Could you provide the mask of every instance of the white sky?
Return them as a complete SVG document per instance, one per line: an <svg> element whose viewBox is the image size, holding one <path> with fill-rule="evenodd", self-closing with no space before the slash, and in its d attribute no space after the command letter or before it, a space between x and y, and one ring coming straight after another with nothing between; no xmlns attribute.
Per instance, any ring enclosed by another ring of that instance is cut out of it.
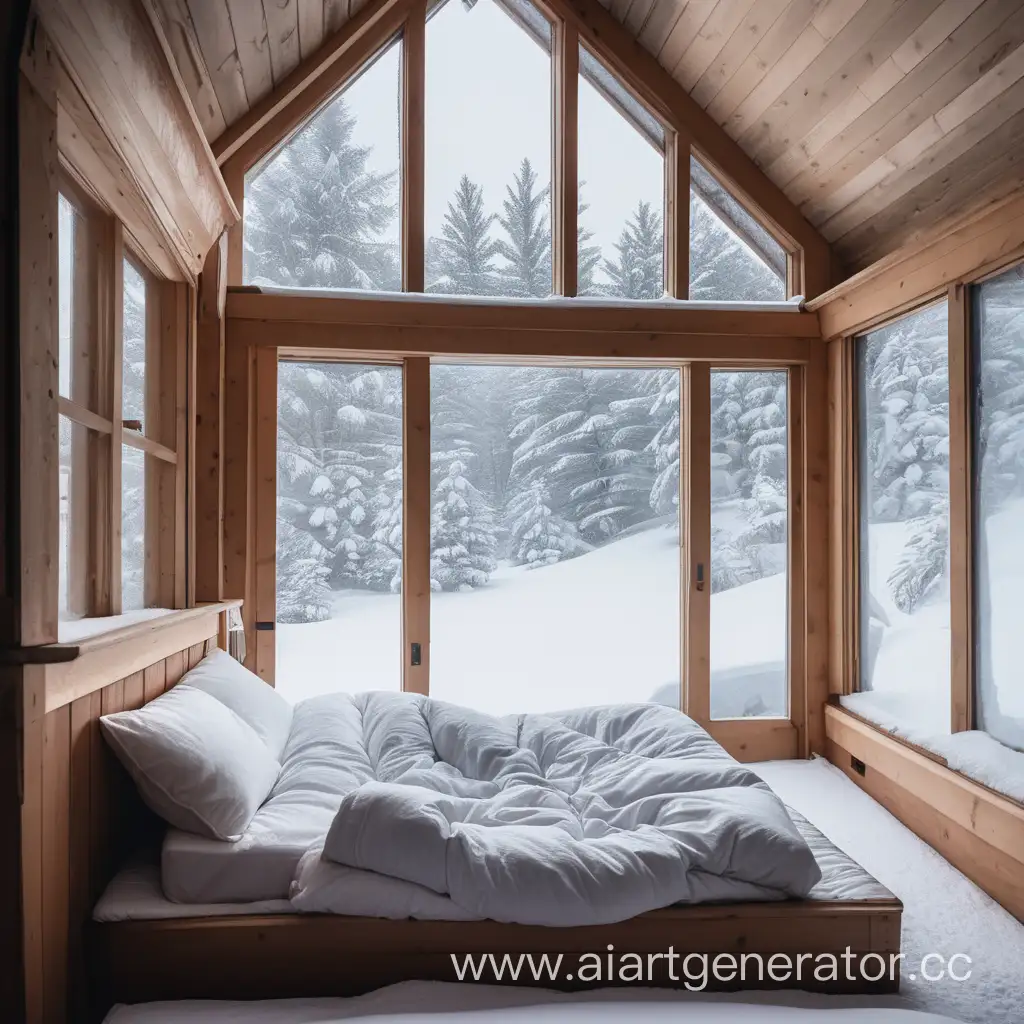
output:
<svg viewBox="0 0 1024 1024"><path fill-rule="evenodd" d="M460 0L450 0L428 23L426 41L426 229L428 236L440 235L445 211L463 172L482 188L486 210L500 213L505 193L524 156L529 158L544 185L551 180L551 75L549 55L490 0L479 0L468 12ZM579 168L583 201L590 206L581 220L608 256L614 255L614 241L641 198L651 203L661 212L663 196L663 159L626 119L581 78L579 97ZM346 91L346 99L357 119L353 142L372 148L368 169L392 171L399 161L399 47L394 46Z"/></svg>

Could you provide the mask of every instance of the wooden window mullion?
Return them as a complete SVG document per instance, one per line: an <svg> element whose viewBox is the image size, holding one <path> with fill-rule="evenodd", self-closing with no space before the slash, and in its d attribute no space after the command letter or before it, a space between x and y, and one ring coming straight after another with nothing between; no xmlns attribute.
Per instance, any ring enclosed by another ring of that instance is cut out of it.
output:
<svg viewBox="0 0 1024 1024"><path fill-rule="evenodd" d="M278 392L278 357L276 348L258 349L255 358L255 449L254 538L255 542L253 594L255 633L255 671L264 681L273 684L275 677L276 647L277 450Z"/></svg>
<svg viewBox="0 0 1024 1024"><path fill-rule="evenodd" d="M109 613L116 615L122 612L122 564L121 549L122 527L123 351L123 313L124 279L123 267L124 251L122 225L115 220L112 227L112 243L109 255L110 295L110 328L111 350L108 365L110 384L110 410L111 428L109 452L109 484L107 501L109 597Z"/></svg>
<svg viewBox="0 0 1024 1024"><path fill-rule="evenodd" d="M576 27L564 21L554 23L552 63L553 87L553 159L552 244L553 294L571 297L577 295L578 283L578 121L579 39Z"/></svg>
<svg viewBox="0 0 1024 1024"><path fill-rule="evenodd" d="M948 293L949 461L949 537L951 621L951 731L956 732L972 729L973 677L973 564L972 501L973 483L971 437L972 406L971 399L971 341L969 321L969 290L965 284L950 284Z"/></svg>
<svg viewBox="0 0 1024 1024"><path fill-rule="evenodd" d="M690 140L676 131L666 130L665 179L665 285L667 293L678 300L689 298L690 185Z"/></svg>
<svg viewBox="0 0 1024 1024"><path fill-rule="evenodd" d="M409 357L403 363L403 479L402 634L402 687L406 692L429 693L430 640L430 489L431 485L430 464L431 449L430 428L430 361L428 357ZM418 644L418 659L413 656L413 644Z"/></svg>
<svg viewBox="0 0 1024 1024"><path fill-rule="evenodd" d="M401 196L402 289L408 292L423 292L425 288L425 39L427 9L425 0L418 0L413 5L403 31L402 41Z"/></svg>
<svg viewBox="0 0 1024 1024"><path fill-rule="evenodd" d="M704 726L710 723L710 617L711 571L710 462L711 425L711 385L709 364L694 362L684 368L681 410L680 525L683 535L680 571L683 649L682 653L683 711Z"/></svg>

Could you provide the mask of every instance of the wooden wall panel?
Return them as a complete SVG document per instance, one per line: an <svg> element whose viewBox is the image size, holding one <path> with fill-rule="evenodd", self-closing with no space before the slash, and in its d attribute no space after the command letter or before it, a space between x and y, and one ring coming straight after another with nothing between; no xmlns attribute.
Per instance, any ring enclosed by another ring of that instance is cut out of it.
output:
<svg viewBox="0 0 1024 1024"><path fill-rule="evenodd" d="M143 807L134 786L101 737L99 716L141 706L177 683L183 674L218 644L213 635L142 670L112 681L43 715L45 674L42 666L29 666L25 696L25 798L22 810L27 1020L32 1024L58 1024L89 1019L87 953L82 933L94 904L112 874L139 841L150 835L154 817Z"/></svg>

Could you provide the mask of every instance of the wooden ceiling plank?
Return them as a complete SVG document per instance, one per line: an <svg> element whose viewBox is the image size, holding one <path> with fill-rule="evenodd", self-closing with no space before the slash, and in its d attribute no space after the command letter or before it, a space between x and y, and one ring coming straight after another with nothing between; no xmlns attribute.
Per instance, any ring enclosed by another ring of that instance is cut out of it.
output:
<svg viewBox="0 0 1024 1024"><path fill-rule="evenodd" d="M322 44L324 36L324 7L323 0L297 0L298 8L297 15L300 53L300 59L305 60Z"/></svg>
<svg viewBox="0 0 1024 1024"><path fill-rule="evenodd" d="M868 0L830 0L812 17L812 23L818 32L828 41L834 39L847 25L865 4Z"/></svg>
<svg viewBox="0 0 1024 1024"><path fill-rule="evenodd" d="M773 105L739 139L746 150L756 152L759 164L767 166L785 152L791 143L803 135L800 125L814 123L854 91L911 31L919 26L934 7L935 0L906 0L895 8L890 0L869 0L861 10Z"/></svg>
<svg viewBox="0 0 1024 1024"><path fill-rule="evenodd" d="M976 213L1019 192L1024 170L1024 111L1013 117L993 133L984 147L976 147L948 165L939 177L925 182L885 209L847 237L853 269L866 267L895 249L918 244L941 226L967 214Z"/></svg>
<svg viewBox="0 0 1024 1024"><path fill-rule="evenodd" d="M620 24L624 22L634 0L611 0L611 2L603 5Z"/></svg>
<svg viewBox="0 0 1024 1024"><path fill-rule="evenodd" d="M672 71L673 76L689 93L721 52L754 5L753 0L730 0L718 4L684 52L677 65Z"/></svg>
<svg viewBox="0 0 1024 1024"><path fill-rule="evenodd" d="M257 100L271 91L274 85L266 20L264 16L263 5L255 0L226 0L238 58L250 106Z"/></svg>
<svg viewBox="0 0 1024 1024"><path fill-rule="evenodd" d="M186 0L205 61L227 125L231 125L245 114L249 108L242 72L237 53L226 0Z"/></svg>
<svg viewBox="0 0 1024 1024"><path fill-rule="evenodd" d="M272 77L275 84L288 74L300 62L300 45L298 29L298 0L263 0L263 9L269 46Z"/></svg>
<svg viewBox="0 0 1024 1024"><path fill-rule="evenodd" d="M710 102L734 75L790 4L790 0L759 0L742 20L725 45L690 91L693 98L702 107L707 108Z"/></svg>
<svg viewBox="0 0 1024 1024"><path fill-rule="evenodd" d="M664 45L658 53L657 58L662 65L671 72L676 66L685 51L718 4L719 0L690 0L673 26Z"/></svg>
<svg viewBox="0 0 1024 1024"><path fill-rule="evenodd" d="M938 9L902 44L892 54L893 61L904 74L908 73L922 60L941 44L979 7L983 0L945 0Z"/></svg>
<svg viewBox="0 0 1024 1024"><path fill-rule="evenodd" d="M284 138L340 86L339 69L343 75L353 60L360 62L367 59L392 36L399 31L413 0L378 0L365 8L334 35L326 35L323 45L308 59L300 63L277 87L257 101L243 118L229 127L213 150L222 167L237 156L243 173L262 155Z"/></svg>
<svg viewBox="0 0 1024 1024"><path fill-rule="evenodd" d="M179 71L207 139L214 140L226 129L226 121L185 0L161 0L153 5L159 18Z"/></svg>
<svg viewBox="0 0 1024 1024"><path fill-rule="evenodd" d="M775 22L732 76L723 86L707 107L708 112L718 123L723 124L736 110L742 101L746 99L768 71L777 64L795 39L808 28L815 13L826 0L790 0L784 14Z"/></svg>
<svg viewBox="0 0 1024 1024"><path fill-rule="evenodd" d="M838 240L950 163L971 147L978 144L1019 111L1024 104L1024 81L1018 81L972 117L960 124L936 143L913 158L909 165L900 168L829 219L821 228L825 236L831 240Z"/></svg>
<svg viewBox="0 0 1024 1024"><path fill-rule="evenodd" d="M973 115L1015 83L1024 77L1024 46L1019 46L1008 54L1006 58L987 72L935 115L935 119L944 132L949 132Z"/></svg>
<svg viewBox="0 0 1024 1024"><path fill-rule="evenodd" d="M948 41L912 70L897 86L851 125L814 153L812 165L786 185L787 195L796 202L810 201L833 190L865 167L874 159L947 103L989 66L1024 39L1024 13L1017 0L991 0L953 34Z"/></svg>
<svg viewBox="0 0 1024 1024"><path fill-rule="evenodd" d="M631 35L638 38L652 13L657 0L634 0L630 7L624 23Z"/></svg>
<svg viewBox="0 0 1024 1024"><path fill-rule="evenodd" d="M638 35L638 40L646 51L654 55L659 56L670 33L688 5L687 0L656 0L645 24ZM710 9L711 4L704 0Z"/></svg>

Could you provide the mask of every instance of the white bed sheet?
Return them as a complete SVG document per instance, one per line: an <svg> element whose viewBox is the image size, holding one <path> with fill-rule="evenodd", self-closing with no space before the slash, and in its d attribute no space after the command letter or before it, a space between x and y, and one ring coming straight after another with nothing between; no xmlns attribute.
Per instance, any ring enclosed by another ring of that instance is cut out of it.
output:
<svg viewBox="0 0 1024 1024"><path fill-rule="evenodd" d="M956 1024L953 1018L902 1009L899 997L840 997L798 993L697 994L643 990L607 989L575 994L448 983L405 982L359 997L246 1002L181 1001L114 1007L104 1024L332 1024L343 1021L365 1020L373 1024L426 1024L454 1020L462 1024L621 1024L626 1021L642 1024L895 1024Z"/></svg>
<svg viewBox="0 0 1024 1024"><path fill-rule="evenodd" d="M94 909L94 920L101 922L172 919L177 918L290 913L296 910L287 898L240 902L210 900L202 903L183 903L169 900L162 890L160 868L155 864L137 864L126 867L118 873L108 886ZM822 871L822 879L811 892L810 898L817 900L856 900L893 898L891 892L792 808L787 808L797 827L810 847ZM361 912L387 917L400 918L411 916L458 920L467 917L453 905L449 914L430 914L410 913L409 904L395 897L388 898L388 886L378 887L371 891L384 893L385 903L372 907L360 907ZM245 864L245 857L236 857L234 864ZM430 907L443 897L436 896Z"/></svg>

